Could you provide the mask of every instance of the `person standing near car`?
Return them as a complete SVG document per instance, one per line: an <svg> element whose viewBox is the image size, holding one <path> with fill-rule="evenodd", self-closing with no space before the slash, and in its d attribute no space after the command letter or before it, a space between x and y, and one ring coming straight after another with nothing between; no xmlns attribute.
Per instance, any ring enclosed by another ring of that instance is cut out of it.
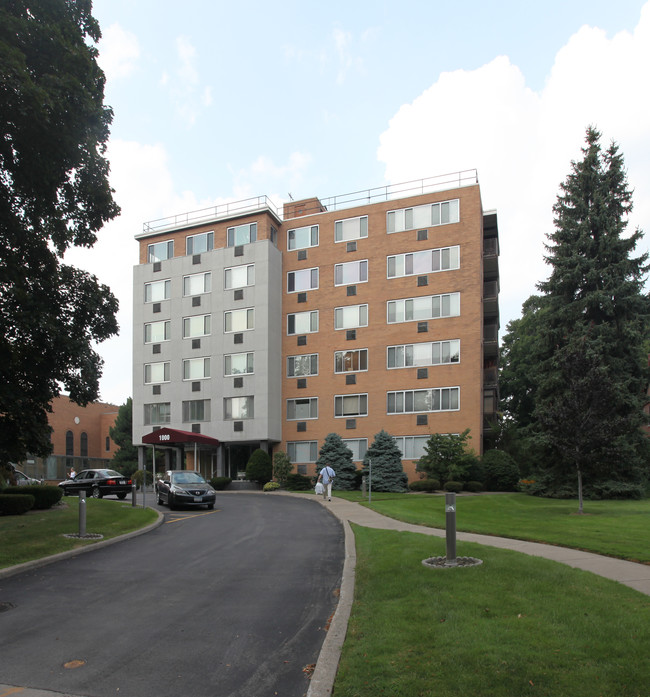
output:
<svg viewBox="0 0 650 697"><path fill-rule="evenodd" d="M74 468L73 467L70 471L69 475L69 479L74 479L76 476L76 472Z"/></svg>
<svg viewBox="0 0 650 697"><path fill-rule="evenodd" d="M333 480L336 475L334 470L330 465L325 465L321 470L318 478L318 482L322 482L323 486L323 498L331 502L331 496L332 486Z"/></svg>

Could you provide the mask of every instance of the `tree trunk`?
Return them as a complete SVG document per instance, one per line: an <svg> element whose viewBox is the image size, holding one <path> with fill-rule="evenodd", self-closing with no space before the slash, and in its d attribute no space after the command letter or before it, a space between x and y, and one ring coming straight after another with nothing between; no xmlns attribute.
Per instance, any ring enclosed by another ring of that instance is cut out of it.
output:
<svg viewBox="0 0 650 697"><path fill-rule="evenodd" d="M578 513L583 515L583 502L582 479L582 473L579 467L577 468L578 480L578 491L579 505L579 509Z"/></svg>

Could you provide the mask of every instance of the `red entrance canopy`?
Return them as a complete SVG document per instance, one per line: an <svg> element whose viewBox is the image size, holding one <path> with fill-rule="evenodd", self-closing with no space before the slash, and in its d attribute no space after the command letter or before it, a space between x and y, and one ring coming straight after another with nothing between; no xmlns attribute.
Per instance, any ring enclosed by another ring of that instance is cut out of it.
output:
<svg viewBox="0 0 650 697"><path fill-rule="evenodd" d="M144 436L141 441L146 444L159 445L173 445L181 443L195 443L216 446L220 445L220 440L198 433L190 432L174 429L164 427Z"/></svg>

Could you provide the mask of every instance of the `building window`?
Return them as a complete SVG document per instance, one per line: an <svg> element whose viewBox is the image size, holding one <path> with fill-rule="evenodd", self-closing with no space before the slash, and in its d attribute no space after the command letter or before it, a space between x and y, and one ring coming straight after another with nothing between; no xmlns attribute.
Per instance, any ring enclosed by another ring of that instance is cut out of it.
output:
<svg viewBox="0 0 650 697"><path fill-rule="evenodd" d="M387 414L448 411L454 411L459 409L459 396L460 388L455 387L436 388L421 390L411 390L391 392L387 392Z"/></svg>
<svg viewBox="0 0 650 697"><path fill-rule="evenodd" d="M183 277L183 295L186 297L207 293L211 291L211 273L209 272L195 274Z"/></svg>
<svg viewBox="0 0 650 697"><path fill-rule="evenodd" d="M287 319L287 334L289 335L313 333L318 332L318 311L308 311L304 312L288 314Z"/></svg>
<svg viewBox="0 0 650 697"><path fill-rule="evenodd" d="M257 223L249 223L227 228L227 246L232 247L246 244L254 242L257 240Z"/></svg>
<svg viewBox="0 0 650 697"><path fill-rule="evenodd" d="M88 457L88 435L86 432L82 432L80 436L80 453L81 457Z"/></svg>
<svg viewBox="0 0 650 697"><path fill-rule="evenodd" d="M343 442L352 453L352 461L363 461L368 447L368 441L365 437L360 439L343 439Z"/></svg>
<svg viewBox="0 0 650 697"><path fill-rule="evenodd" d="M144 384L157 384L171 381L170 380L170 362L157 362L157 363L144 364Z"/></svg>
<svg viewBox="0 0 650 697"><path fill-rule="evenodd" d="M214 232L208 232L186 237L186 254L188 255L199 254L210 251L213 249Z"/></svg>
<svg viewBox="0 0 650 697"><path fill-rule="evenodd" d="M287 292L301 292L316 289L319 287L319 269L318 267L296 271L288 272L287 277Z"/></svg>
<svg viewBox="0 0 650 697"><path fill-rule="evenodd" d="M317 441L296 441L294 442L287 442L287 454L292 463L312 463L316 461L318 456L318 445Z"/></svg>
<svg viewBox="0 0 650 697"><path fill-rule="evenodd" d="M245 309L228 311L224 312L224 330L226 333L237 332L241 332L247 330L252 330L254 327L254 308L247 308Z"/></svg>
<svg viewBox="0 0 650 697"><path fill-rule="evenodd" d="M431 227L446 224L459 222L459 199L424 205L387 212L387 232L392 233L414 229Z"/></svg>
<svg viewBox="0 0 650 697"><path fill-rule="evenodd" d="M254 353L250 352L251 353L241 353L226 355L224 357L224 375L227 376L253 374L254 370Z"/></svg>
<svg viewBox="0 0 650 697"><path fill-rule="evenodd" d="M154 343L158 343L170 340L171 328L171 321L160 321L158 322L144 324L144 340L145 344Z"/></svg>
<svg viewBox="0 0 650 697"><path fill-rule="evenodd" d="M152 263L169 259L173 257L173 240L149 244L147 248L147 257L148 263Z"/></svg>
<svg viewBox="0 0 650 697"><path fill-rule="evenodd" d="M362 304L336 308L334 326L335 330L349 329L368 326L368 304Z"/></svg>
<svg viewBox="0 0 650 697"><path fill-rule="evenodd" d="M335 222L335 242L344 242L368 237L368 216L357 217L340 220Z"/></svg>
<svg viewBox="0 0 650 697"><path fill-rule="evenodd" d="M319 225L307 226L289 230L287 234L287 245L288 251L318 246L319 242Z"/></svg>
<svg viewBox="0 0 650 697"><path fill-rule="evenodd" d="M287 420L299 420L318 419L318 398L314 397L309 397L311 398L288 399L286 403L286 416Z"/></svg>
<svg viewBox="0 0 650 697"><path fill-rule="evenodd" d="M356 284L368 281L368 260L361 260L337 264L334 266L334 282L335 286Z"/></svg>
<svg viewBox="0 0 650 697"><path fill-rule="evenodd" d="M250 419L254 418L254 396L245 396L243 397L234 397L224 398L224 419L231 420L237 420Z"/></svg>
<svg viewBox="0 0 650 697"><path fill-rule="evenodd" d="M74 456L74 435L72 431L68 430L66 433L65 442L66 440L66 456Z"/></svg>
<svg viewBox="0 0 650 697"><path fill-rule="evenodd" d="M419 321L460 315L460 293L451 293L442 295L424 296L416 298L387 301L387 323L395 323L413 321Z"/></svg>
<svg viewBox="0 0 650 697"><path fill-rule="evenodd" d="M402 460L416 460L426 454L425 447L430 437L428 434L424 436L395 436L394 439L402 454Z"/></svg>
<svg viewBox="0 0 650 697"><path fill-rule="evenodd" d="M145 291L145 303L154 302L158 302L164 300L169 299L171 295L171 280L170 279L148 283L146 283L144 287Z"/></svg>
<svg viewBox="0 0 650 697"><path fill-rule="evenodd" d="M210 377L210 357L203 357L205 358L183 359L183 380L196 380L205 379Z"/></svg>
<svg viewBox="0 0 650 697"><path fill-rule="evenodd" d="M241 288L254 285L255 281L255 268L254 264L226 268L224 271L224 288L227 290Z"/></svg>
<svg viewBox="0 0 650 697"><path fill-rule="evenodd" d="M154 425L170 423L171 419L171 403L154 403L152 404L144 404L144 425Z"/></svg>
<svg viewBox="0 0 650 697"><path fill-rule="evenodd" d="M183 338L195 338L211 335L211 315L202 315L183 318Z"/></svg>
<svg viewBox="0 0 650 697"><path fill-rule="evenodd" d="M431 273L440 271L456 269L460 268L459 259L459 246L449 247L396 255L387 257L387 277L390 278Z"/></svg>
<svg viewBox="0 0 650 697"><path fill-rule="evenodd" d="M355 394L351 395L335 395L335 417L356 417L367 416L368 412L367 407L368 398L367 394Z"/></svg>
<svg viewBox="0 0 650 697"><path fill-rule="evenodd" d="M338 351L334 353L335 365L335 373L347 373L367 371L368 367L368 349L354 349L356 350Z"/></svg>
<svg viewBox="0 0 650 697"><path fill-rule="evenodd" d="M184 423L188 423L204 421L210 421L211 417L211 403L209 399L207 400L188 400L182 402L182 420Z"/></svg>
<svg viewBox="0 0 650 697"><path fill-rule="evenodd" d="M423 366L460 363L460 340L448 340L450 341L429 342L397 346L388 346L387 351L387 368L401 368L415 366Z"/></svg>
<svg viewBox="0 0 650 697"><path fill-rule="evenodd" d="M291 356L287 357L287 377L304 377L316 375L318 374L318 354L307 354L303 355Z"/></svg>
<svg viewBox="0 0 650 697"><path fill-rule="evenodd" d="M110 437L108 436L106 436L105 441L105 449L108 453L110 450Z"/></svg>

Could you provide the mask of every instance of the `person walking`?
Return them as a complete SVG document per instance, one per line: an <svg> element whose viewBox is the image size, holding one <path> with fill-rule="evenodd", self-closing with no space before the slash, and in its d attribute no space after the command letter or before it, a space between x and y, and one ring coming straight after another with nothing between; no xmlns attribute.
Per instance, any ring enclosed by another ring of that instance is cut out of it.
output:
<svg viewBox="0 0 650 697"><path fill-rule="evenodd" d="M334 470L330 465L325 465L321 470L318 478L318 482L322 482L323 486L323 498L331 502L331 496L332 486L333 480L336 475Z"/></svg>

